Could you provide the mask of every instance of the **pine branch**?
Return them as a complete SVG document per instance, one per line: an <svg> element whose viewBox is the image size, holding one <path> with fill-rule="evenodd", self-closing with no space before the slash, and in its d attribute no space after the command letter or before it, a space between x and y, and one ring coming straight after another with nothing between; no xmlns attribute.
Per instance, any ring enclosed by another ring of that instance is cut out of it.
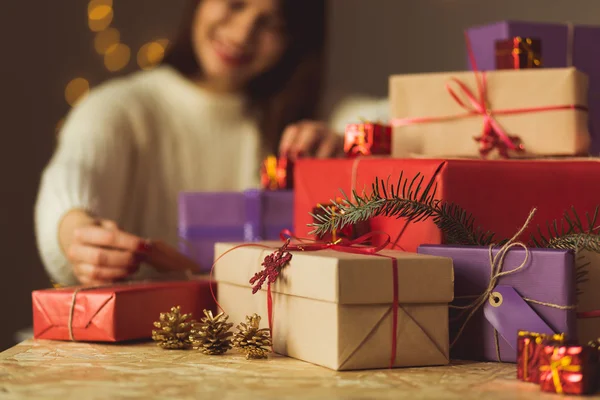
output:
<svg viewBox="0 0 600 400"><path fill-rule="evenodd" d="M339 202L331 201L337 210L334 217L332 209L323 207L324 212L319 215L311 214L315 222L309 225L315 228L310 234L322 234L379 216L404 218L409 222L418 222L431 219L438 228L445 234L447 243L453 244L476 245L488 245L492 243L494 234L475 227L475 220L473 216L457 205L452 203L444 203L435 198L437 186L431 181L423 188L424 176L420 173L411 179L405 178L402 172L396 185L385 183L377 178L372 186L371 195L364 192L361 196L354 190L351 199L343 192L343 200Z"/></svg>
<svg viewBox="0 0 600 400"><path fill-rule="evenodd" d="M548 222L546 228L547 232L546 236L538 225L538 237L532 236L531 241L534 246L542 248L571 249L576 251L583 250L600 253L600 235L598 235L600 227L596 225L600 208L600 206L597 206L592 216L586 211L586 224L585 226L574 207L564 213L563 217L560 222L556 221Z"/></svg>

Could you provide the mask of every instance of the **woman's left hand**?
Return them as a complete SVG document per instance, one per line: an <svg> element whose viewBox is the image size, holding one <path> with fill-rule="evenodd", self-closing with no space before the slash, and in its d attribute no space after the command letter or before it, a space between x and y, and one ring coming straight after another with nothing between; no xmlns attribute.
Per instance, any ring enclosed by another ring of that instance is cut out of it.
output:
<svg viewBox="0 0 600 400"><path fill-rule="evenodd" d="M334 157L340 154L343 148L343 136L332 131L328 127L325 123L316 121L304 121L290 125L285 129L280 143L279 152L281 156L285 156L292 160L305 156L311 156L319 158L323 158Z"/></svg>

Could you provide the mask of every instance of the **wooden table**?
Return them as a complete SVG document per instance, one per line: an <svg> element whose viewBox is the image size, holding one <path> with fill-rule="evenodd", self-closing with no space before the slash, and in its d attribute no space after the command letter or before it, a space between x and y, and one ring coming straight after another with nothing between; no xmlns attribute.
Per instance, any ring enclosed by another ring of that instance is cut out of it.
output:
<svg viewBox="0 0 600 400"><path fill-rule="evenodd" d="M28 340L0 354L0 399L128 399L139 398L186 399L333 399L478 399L563 399L568 397L542 393L536 385L519 382L515 378L515 366L510 364L488 363L457 363L445 367L345 372L337 372L289 358L274 355L267 360L248 360L233 351L223 356L205 356L195 351L165 351L150 343L118 345L41 341Z"/></svg>

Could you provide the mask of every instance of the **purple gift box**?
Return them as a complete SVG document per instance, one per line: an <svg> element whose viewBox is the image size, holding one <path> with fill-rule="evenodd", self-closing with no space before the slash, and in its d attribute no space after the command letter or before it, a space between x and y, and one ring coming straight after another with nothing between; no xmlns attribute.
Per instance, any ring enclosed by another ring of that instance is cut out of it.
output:
<svg viewBox="0 0 600 400"><path fill-rule="evenodd" d="M527 254L520 246L507 251L499 272L512 271L521 266L519 270L499 277L489 296L468 321L469 310L450 309L450 342L454 342L460 330L465 328L451 348L451 357L455 359L517 362L517 338L518 330L549 334L556 333L565 333L568 338L576 338L576 294L574 253L569 250L539 249L529 249ZM455 285L455 299L451 306L464 306L472 302L487 291L492 273L490 262L489 248L485 247L434 245L423 245L418 248L418 253L452 258L454 263ZM499 249L495 248L492 253L494 257L498 254Z"/></svg>
<svg viewBox="0 0 600 400"><path fill-rule="evenodd" d="M208 272L213 264L214 254L214 246L216 242L252 242L264 240L277 240L281 231L285 229L293 229L293 191L272 191L248 190L244 192L193 192L181 193L179 197L179 235L181 239L180 250L200 263L201 272Z"/></svg>
<svg viewBox="0 0 600 400"><path fill-rule="evenodd" d="M482 71L495 69L495 41L521 36L540 39L542 47L542 62L544 68L561 68L573 66L588 75L590 79L589 94L590 122L589 130L592 137L591 154L597 156L600 152L600 53L594 50L600 41L600 27L588 26L575 26L564 24L538 23L508 21L504 21L471 28L467 31L478 67ZM467 59L467 65L472 68L470 64Z"/></svg>

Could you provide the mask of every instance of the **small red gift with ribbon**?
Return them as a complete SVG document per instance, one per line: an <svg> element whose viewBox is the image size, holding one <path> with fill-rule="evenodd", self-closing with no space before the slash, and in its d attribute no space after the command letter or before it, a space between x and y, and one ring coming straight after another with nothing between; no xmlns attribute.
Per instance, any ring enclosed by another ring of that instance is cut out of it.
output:
<svg viewBox="0 0 600 400"><path fill-rule="evenodd" d="M596 388L596 376L598 359L596 350L589 346L562 344L564 345L550 345L544 346L540 354L539 364L540 374L540 386L542 391L558 393L559 394L572 394L579 395L590 394L594 392Z"/></svg>
<svg viewBox="0 0 600 400"><path fill-rule="evenodd" d="M449 361L448 304L453 297L453 273L452 262L449 258L429 256L386 250L381 247L366 246L374 233L351 241L342 239L335 243L307 241L294 241L282 247L282 242L265 242L257 244L217 244L215 249L216 261L213 269L218 288L218 304L234 320L243 320L244 316L254 313L268 317L273 339L273 350L278 353L336 370L349 370L412 366L446 365ZM282 260L283 264L271 265L274 258Z"/></svg>
<svg viewBox="0 0 600 400"><path fill-rule="evenodd" d="M358 156L383 155L390 155L391 151L391 126L378 123L366 123L349 124L346 128L344 142L344 151L347 156L352 157Z"/></svg>
<svg viewBox="0 0 600 400"><path fill-rule="evenodd" d="M539 377L540 373L539 364L540 355L544 347L549 344L560 344L564 342L564 335L547 335L531 332L523 331L519 331L517 341L517 379L527 382L539 383Z"/></svg>
<svg viewBox="0 0 600 400"><path fill-rule="evenodd" d="M538 68L542 67L542 57L541 59L542 45L541 40L536 38L522 37L517 36L509 39L496 40L495 45L496 69L515 69Z"/></svg>
<svg viewBox="0 0 600 400"><path fill-rule="evenodd" d="M293 188L293 165L286 157L278 157L271 155L264 160L261 166L260 175L261 187L265 190L284 190Z"/></svg>
<svg viewBox="0 0 600 400"><path fill-rule="evenodd" d="M318 240L328 242L335 242L340 239L355 239L368 233L371 231L369 221L362 221L354 225L347 225L341 229L334 229L333 231L323 235L318 236ZM312 213L314 215L324 215L327 208L331 213L331 218L334 219L338 216L340 211L335 205L330 203L324 205L318 204L313 208ZM339 203L343 200L339 197L336 201ZM316 222L314 218L312 222Z"/></svg>

